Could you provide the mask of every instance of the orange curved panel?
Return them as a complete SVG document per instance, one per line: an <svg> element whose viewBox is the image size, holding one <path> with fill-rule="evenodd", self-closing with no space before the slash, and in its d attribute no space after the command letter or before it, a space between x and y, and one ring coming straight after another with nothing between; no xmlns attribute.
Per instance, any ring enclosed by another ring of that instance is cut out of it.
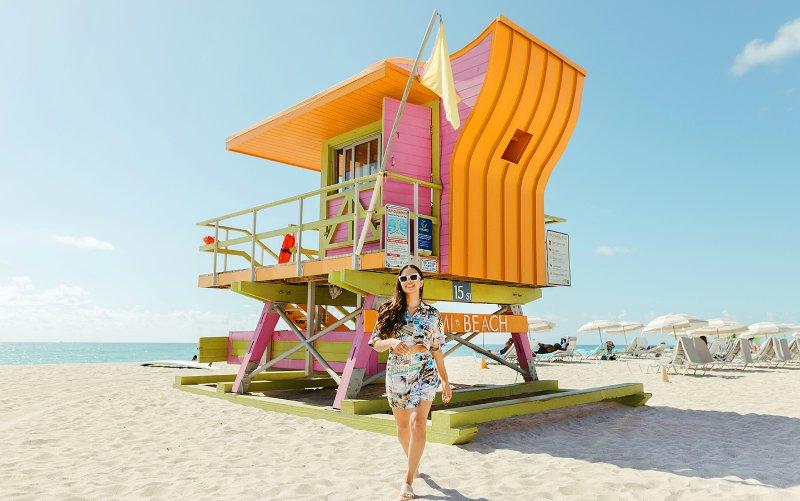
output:
<svg viewBox="0 0 800 501"><path fill-rule="evenodd" d="M476 103L458 138L451 161L449 273L475 278L532 285L546 285L544 226L544 193L549 176L568 143L577 121L585 71L503 17L494 22L488 69Z"/></svg>

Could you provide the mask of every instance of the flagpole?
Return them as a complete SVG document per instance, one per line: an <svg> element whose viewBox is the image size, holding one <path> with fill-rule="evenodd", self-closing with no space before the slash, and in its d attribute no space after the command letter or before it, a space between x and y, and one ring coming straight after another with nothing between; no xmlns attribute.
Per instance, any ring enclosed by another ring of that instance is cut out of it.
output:
<svg viewBox="0 0 800 501"><path fill-rule="evenodd" d="M356 269L360 269L360 263L357 261L362 251L369 225L367 223L371 218L375 211L375 205L383 183L385 170L389 152L396 132L409 94L422 56L436 19L439 15L437 8L433 13L416 59L412 68L389 136L385 146L376 183L367 213L365 215L365 220L353 258L353 264ZM358 201L357 200L353 207L357 207Z"/></svg>

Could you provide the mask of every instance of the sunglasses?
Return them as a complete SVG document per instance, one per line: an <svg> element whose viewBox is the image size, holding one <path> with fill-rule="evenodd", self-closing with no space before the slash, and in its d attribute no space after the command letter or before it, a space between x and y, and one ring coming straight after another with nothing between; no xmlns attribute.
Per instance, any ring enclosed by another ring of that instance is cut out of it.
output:
<svg viewBox="0 0 800 501"><path fill-rule="evenodd" d="M415 273L415 274L406 275L402 275L398 276L398 280L402 283L404 283L409 280L414 281L420 280L421 276L420 275Z"/></svg>

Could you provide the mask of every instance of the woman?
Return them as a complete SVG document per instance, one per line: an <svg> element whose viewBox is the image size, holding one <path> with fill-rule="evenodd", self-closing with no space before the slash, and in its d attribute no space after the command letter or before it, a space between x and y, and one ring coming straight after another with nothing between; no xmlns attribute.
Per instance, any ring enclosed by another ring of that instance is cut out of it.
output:
<svg viewBox="0 0 800 501"><path fill-rule="evenodd" d="M390 350L387 361L386 386L387 397L396 421L398 438L408 459L407 471L399 499L414 499L412 485L425 446L427 418L440 381L442 385L442 402L448 403L452 395L441 349L445 341L442 324L438 310L421 300L424 282L421 270L413 265L405 265L398 274L394 298L379 307L377 325L368 343L378 352Z"/></svg>

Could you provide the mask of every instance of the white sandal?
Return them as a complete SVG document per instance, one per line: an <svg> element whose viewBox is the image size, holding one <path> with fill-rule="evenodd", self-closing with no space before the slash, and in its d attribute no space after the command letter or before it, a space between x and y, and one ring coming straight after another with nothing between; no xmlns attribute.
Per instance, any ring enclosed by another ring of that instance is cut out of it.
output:
<svg viewBox="0 0 800 501"><path fill-rule="evenodd" d="M415 494L410 484L404 483L402 488L401 488L399 500L404 501L416 498Z"/></svg>

